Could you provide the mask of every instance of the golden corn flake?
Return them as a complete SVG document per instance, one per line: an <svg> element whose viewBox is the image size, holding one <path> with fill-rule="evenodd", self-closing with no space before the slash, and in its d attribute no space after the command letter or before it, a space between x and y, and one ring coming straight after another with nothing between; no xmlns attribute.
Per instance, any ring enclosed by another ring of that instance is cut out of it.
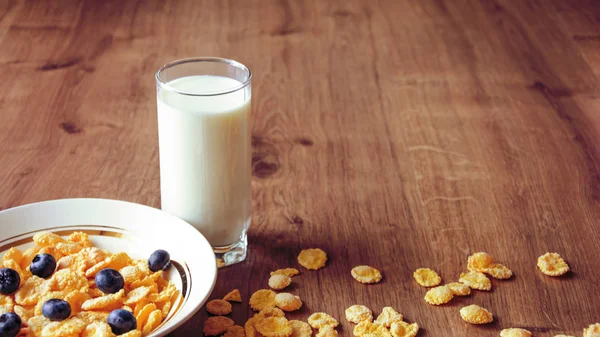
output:
<svg viewBox="0 0 600 337"><path fill-rule="evenodd" d="M244 328L240 326L236 325L233 326L228 328L223 337L246 337L245 334Z"/></svg>
<svg viewBox="0 0 600 337"><path fill-rule="evenodd" d="M136 315L135 312L135 308L134 310L134 314L136 317L137 330L142 330L151 313L158 309L154 303L149 303L144 306Z"/></svg>
<svg viewBox="0 0 600 337"><path fill-rule="evenodd" d="M0 295L0 315L14 311L13 310L15 305L13 300L11 296Z"/></svg>
<svg viewBox="0 0 600 337"><path fill-rule="evenodd" d="M595 323L597 324L593 324L589 325L589 327L584 329L583 332L583 337L596 337L600 336L600 323Z"/></svg>
<svg viewBox="0 0 600 337"><path fill-rule="evenodd" d="M127 296L123 299L123 304L130 305L135 304L147 297L149 294L158 292L157 291L157 287L155 284L154 286L150 286L148 287L144 286L133 289L132 290L128 292Z"/></svg>
<svg viewBox="0 0 600 337"><path fill-rule="evenodd" d="M13 309L16 314L21 318L23 322L27 322L28 320L34 316L34 308L32 307L27 308L19 305L15 305Z"/></svg>
<svg viewBox="0 0 600 337"><path fill-rule="evenodd" d="M84 274L74 271L70 269L64 269L55 272L52 276L50 280L50 287L52 291L78 291L87 292L89 285L88 281Z"/></svg>
<svg viewBox="0 0 600 337"><path fill-rule="evenodd" d="M47 337L78 336L85 328L87 324L82 320L78 318L75 317L58 322L52 322L48 324L42 329L41 333L41 337Z"/></svg>
<svg viewBox="0 0 600 337"><path fill-rule="evenodd" d="M5 260L3 263L4 267L13 269L19 274L20 278L20 285L24 284L31 276L33 276L31 272L27 269L22 269L18 263L13 260Z"/></svg>
<svg viewBox="0 0 600 337"><path fill-rule="evenodd" d="M467 285L472 289L488 291L491 290L492 286L490 279L486 277L483 273L471 271L467 273L461 273L460 276L459 281Z"/></svg>
<svg viewBox="0 0 600 337"><path fill-rule="evenodd" d="M266 289L262 289L257 291L250 297L249 302L250 305L253 310L258 311L262 310L262 309L275 307L275 299L276 293L271 290Z"/></svg>
<svg viewBox="0 0 600 337"><path fill-rule="evenodd" d="M151 313L148 318L142 330L142 335L147 335L160 325L161 322L163 317L162 315L162 311L157 309L152 312Z"/></svg>
<svg viewBox="0 0 600 337"><path fill-rule="evenodd" d="M107 323L103 322L93 322L85 327L85 329L82 334L82 337L111 337L116 336L112 332L111 328Z"/></svg>
<svg viewBox="0 0 600 337"><path fill-rule="evenodd" d="M72 312L72 314L75 314L82 310L81 309L81 308L84 302L91 298L86 292L76 291L72 291L67 294L64 298L64 300L68 302L71 308Z"/></svg>
<svg viewBox="0 0 600 337"><path fill-rule="evenodd" d="M418 284L424 287L429 287L438 286L441 282L441 278L434 270L427 268L418 268L413 274L414 279L416 280Z"/></svg>
<svg viewBox="0 0 600 337"><path fill-rule="evenodd" d="M33 236L33 240L38 246L44 248L42 247L56 246L60 243L66 243L66 240L56 234L49 232L39 232Z"/></svg>
<svg viewBox="0 0 600 337"><path fill-rule="evenodd" d="M242 302L241 294L240 293L238 289L234 289L223 297L223 300L231 302Z"/></svg>
<svg viewBox="0 0 600 337"><path fill-rule="evenodd" d="M18 264L20 264L23 259L23 254L19 249L15 247L11 247L4 255L3 257L3 261L9 260L13 260L14 261Z"/></svg>
<svg viewBox="0 0 600 337"><path fill-rule="evenodd" d="M89 268L86 272L86 277L94 277L101 270L106 268L110 268L118 270L130 264L131 259L125 252L121 252L110 256L106 258L102 261L96 264Z"/></svg>
<svg viewBox="0 0 600 337"><path fill-rule="evenodd" d="M119 337L140 337L142 336L142 332L140 330L136 329L123 334L119 335Z"/></svg>
<svg viewBox="0 0 600 337"><path fill-rule="evenodd" d="M269 287L276 290L281 290L285 288L290 285L292 281L291 277L283 275L274 275L269 278L268 283Z"/></svg>
<svg viewBox="0 0 600 337"><path fill-rule="evenodd" d="M203 330L205 336L217 336L222 334L226 332L228 328L234 326L234 322L230 318L222 316L214 316L208 318L205 322Z"/></svg>
<svg viewBox="0 0 600 337"><path fill-rule="evenodd" d="M361 305L353 305L345 310L346 319L350 322L357 324L365 320L371 322L373 319L373 315L372 311L365 306Z"/></svg>
<svg viewBox="0 0 600 337"><path fill-rule="evenodd" d="M108 294L104 296L87 300L81 306L82 310L93 310L106 309L114 305L121 304L123 298L124 290L122 289L116 293L112 294Z"/></svg>
<svg viewBox="0 0 600 337"><path fill-rule="evenodd" d="M45 326L52 322L45 317L43 316L34 316L27 321L27 326L28 326L30 330L34 335L39 336L41 335L41 332Z"/></svg>
<svg viewBox="0 0 600 337"><path fill-rule="evenodd" d="M273 317L285 317L285 313L280 309L275 307L271 308L266 308L257 313L254 317L258 318Z"/></svg>
<svg viewBox="0 0 600 337"><path fill-rule="evenodd" d="M35 305L39 300L42 296L50 291L50 287L48 282L44 279L34 275L25 282L21 287L15 294L15 303L22 305Z"/></svg>
<svg viewBox="0 0 600 337"><path fill-rule="evenodd" d="M298 256L298 260L299 264L307 269L312 270L317 270L325 266L327 260L327 256L325 252L318 248L310 249L302 250Z"/></svg>
<svg viewBox="0 0 600 337"><path fill-rule="evenodd" d="M333 328L337 327L339 323L338 322L337 320L328 314L323 312L312 313L308 318L308 324L312 327L316 329L320 329L324 327L325 326L329 326Z"/></svg>
<svg viewBox="0 0 600 337"><path fill-rule="evenodd" d="M338 332L333 328L329 326L325 326L317 332L316 337L336 337L338 336Z"/></svg>
<svg viewBox="0 0 600 337"><path fill-rule="evenodd" d="M447 303L451 301L454 295L448 286L444 285L445 286L440 286L430 289L426 294L424 298L427 303L434 305L439 305Z"/></svg>
<svg viewBox="0 0 600 337"><path fill-rule="evenodd" d="M362 321L354 327L353 332L354 336L363 336L371 334L380 337L391 337L391 333L382 325L367 321Z"/></svg>
<svg viewBox="0 0 600 337"><path fill-rule="evenodd" d="M216 299L209 301L206 306L206 310L210 313L214 315L226 315L232 312L232 305L228 302L224 300L219 299Z"/></svg>
<svg viewBox="0 0 600 337"><path fill-rule="evenodd" d="M292 329L292 333L289 337L311 337L312 335L312 330L311 326L307 323L302 321L296 320L290 320L289 323Z"/></svg>
<svg viewBox="0 0 600 337"><path fill-rule="evenodd" d="M132 283L145 277L145 273L136 266L125 266L119 270L119 273L123 276L124 282L126 286L131 285Z"/></svg>
<svg viewBox="0 0 600 337"><path fill-rule="evenodd" d="M162 271L158 271L147 276L140 280L137 280L131 283L130 288L138 288L143 286L150 287L156 285L157 285L157 279L161 279L162 273ZM141 270L138 265L137 268Z"/></svg>
<svg viewBox="0 0 600 337"><path fill-rule="evenodd" d="M292 277L299 274L300 272L295 268L285 268L283 269L279 269L270 273L270 276L278 275L282 275L290 277Z"/></svg>
<svg viewBox="0 0 600 337"><path fill-rule="evenodd" d="M151 295L149 296L149 300L153 302L161 302L170 300L173 295L178 292L178 291L174 284L169 282L167 286L159 293L155 293L153 287L149 287L151 290ZM156 281L165 280L161 278Z"/></svg>
<svg viewBox="0 0 600 337"><path fill-rule="evenodd" d="M91 247L92 245L88 235L86 233L80 232L74 232L69 235L68 241L82 245L84 247Z"/></svg>
<svg viewBox="0 0 600 337"><path fill-rule="evenodd" d="M486 309L474 304L472 305L466 306L460 309L460 314L463 320L469 323L474 324L487 324L493 322L493 316L491 312Z"/></svg>
<svg viewBox="0 0 600 337"><path fill-rule="evenodd" d="M300 309L303 304L300 298L289 293L280 293L275 296L275 305L281 309L287 311L294 311Z"/></svg>
<svg viewBox="0 0 600 337"><path fill-rule="evenodd" d="M248 319L244 326L245 334L246 332L246 337L262 337L262 335L254 328L254 324L255 318L251 318L249 319Z"/></svg>
<svg viewBox="0 0 600 337"><path fill-rule="evenodd" d="M74 316L82 320L83 321L88 325L98 321L106 321L108 317L109 313L107 312L82 311L84 312L80 312Z"/></svg>
<svg viewBox="0 0 600 337"><path fill-rule="evenodd" d="M455 296L467 296L471 294L471 288L467 285L463 283L459 282L454 282L447 284L447 285Z"/></svg>
<svg viewBox="0 0 600 337"><path fill-rule="evenodd" d="M403 320L403 316L392 307L383 307L382 311L375 321L374 323L376 323L382 325L387 328L391 327L392 324L396 322L402 322Z"/></svg>
<svg viewBox="0 0 600 337"><path fill-rule="evenodd" d="M382 280L382 275L380 271L372 267L364 265L354 267L351 271L351 275L359 282L365 284L377 283Z"/></svg>
<svg viewBox="0 0 600 337"><path fill-rule="evenodd" d="M54 298L57 299L63 299L63 301L68 294L70 294L66 291L56 291L54 292L50 292L43 294L39 301L37 303L34 308L34 315L37 316L42 315L42 307L45 302L49 300Z"/></svg>
<svg viewBox="0 0 600 337"><path fill-rule="evenodd" d="M289 337L292 332L292 328L288 321L285 317L258 317L254 322L254 327L258 332L266 337Z"/></svg>
<svg viewBox="0 0 600 337"><path fill-rule="evenodd" d="M64 255L70 255L75 254L82 250L84 247L81 245L77 243L59 243L56 247L59 252Z"/></svg>
<svg viewBox="0 0 600 337"><path fill-rule="evenodd" d="M415 337L419 331L419 327L417 323L408 324L407 322L395 322L391 325L390 330L392 336L395 337Z"/></svg>
<svg viewBox="0 0 600 337"><path fill-rule="evenodd" d="M537 266L543 273L549 276L559 276L563 275L569 271L570 269L568 265L561 256L557 253L546 253L538 258Z"/></svg>
<svg viewBox="0 0 600 337"><path fill-rule="evenodd" d="M518 328L508 328L510 329L505 329L500 332L500 336L503 337L530 337L533 335L529 331L524 329Z"/></svg>
<svg viewBox="0 0 600 337"><path fill-rule="evenodd" d="M489 267L484 268L480 271L491 276L497 279L508 279L512 277L513 273L509 268L501 264L497 263L493 263L488 266Z"/></svg>
<svg viewBox="0 0 600 337"><path fill-rule="evenodd" d="M468 263L467 268L469 271L482 272L483 269L487 267L494 262L493 257L487 253L483 252L478 252L468 257Z"/></svg>

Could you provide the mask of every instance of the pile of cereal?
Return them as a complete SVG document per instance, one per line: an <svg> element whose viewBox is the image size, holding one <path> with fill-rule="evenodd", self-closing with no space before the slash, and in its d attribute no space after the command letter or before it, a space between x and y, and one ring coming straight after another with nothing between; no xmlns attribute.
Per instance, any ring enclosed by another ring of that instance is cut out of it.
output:
<svg viewBox="0 0 600 337"><path fill-rule="evenodd" d="M110 337L114 336L135 337L147 335L159 326L179 297L179 293L174 284L162 278L163 271L170 266L170 255L164 250L156 250L148 260L135 260L123 252L114 254L93 246L87 234L75 231L67 238L46 231L33 236L35 246L24 251L12 248L5 253L0 271L0 335L4 337L23 336L31 337L86 336Z"/></svg>

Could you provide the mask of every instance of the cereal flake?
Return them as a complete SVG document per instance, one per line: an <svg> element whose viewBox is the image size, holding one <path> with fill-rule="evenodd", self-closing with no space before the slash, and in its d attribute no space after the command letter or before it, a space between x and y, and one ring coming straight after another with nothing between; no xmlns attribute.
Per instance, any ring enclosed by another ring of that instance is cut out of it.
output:
<svg viewBox="0 0 600 337"><path fill-rule="evenodd" d="M460 314L463 320L471 324L487 324L493 322L494 319L492 313L486 309L474 304L472 305L466 306L460 309Z"/></svg>
<svg viewBox="0 0 600 337"><path fill-rule="evenodd" d="M232 312L232 305L228 302L224 300L219 299L215 299L210 301L206 304L206 310L210 313L214 315L226 315Z"/></svg>
<svg viewBox="0 0 600 337"><path fill-rule="evenodd" d="M234 289L223 297L223 301L224 300L231 302L242 302L242 301L241 295L238 289Z"/></svg>
<svg viewBox="0 0 600 337"><path fill-rule="evenodd" d="M301 300L298 296L293 295L289 293L280 293L275 296L275 302L276 306L285 311L293 311L297 310L301 308L303 304Z"/></svg>
<svg viewBox="0 0 600 337"><path fill-rule="evenodd" d="M438 286L430 289L426 294L424 298L427 303L434 305L439 305L447 303L451 301L454 295L448 286L444 285L442 286Z"/></svg>
<svg viewBox="0 0 600 337"><path fill-rule="evenodd" d="M217 336L222 334L226 332L228 328L234 326L234 322L230 318L222 316L214 316L208 318L205 322L203 330L205 336Z"/></svg>
<svg viewBox="0 0 600 337"><path fill-rule="evenodd" d="M318 312L311 314L308 318L308 324L312 327L316 329L320 329L324 327L325 326L330 326L333 328L337 327L339 323L338 322L337 320L328 314L323 312Z"/></svg>
<svg viewBox="0 0 600 337"><path fill-rule="evenodd" d="M249 302L250 305L253 310L258 311L267 308L271 307L275 307L275 299L276 293L271 290L266 289L262 289L257 291L250 297Z"/></svg>
<svg viewBox="0 0 600 337"><path fill-rule="evenodd" d="M352 305L345 310L346 319L350 322L357 324L365 320L371 322L373 319L373 314L370 309L363 305Z"/></svg>
<svg viewBox="0 0 600 337"><path fill-rule="evenodd" d="M307 269L312 270L317 270L325 266L327 260L327 256L325 252L319 248L310 249L302 250L298 256L298 260L299 264Z"/></svg>
<svg viewBox="0 0 600 337"><path fill-rule="evenodd" d="M441 277L433 270L429 268L418 268L413 274L414 279L416 280L418 284L424 287L429 287L438 286L441 282Z"/></svg>
<svg viewBox="0 0 600 337"><path fill-rule="evenodd" d="M290 277L292 277L299 274L300 272L295 268L285 268L283 269L279 269L274 271L270 273L270 276L278 275L282 275Z"/></svg>
<svg viewBox="0 0 600 337"><path fill-rule="evenodd" d="M470 288L478 290L490 291L492 287L490 279L486 277L484 273L471 271L467 273L461 273L460 276L459 281L469 286Z"/></svg>
<svg viewBox="0 0 600 337"><path fill-rule="evenodd" d="M395 322L391 325L390 330L391 333L393 337L415 337L419 331L419 327L417 323L408 324L407 322Z"/></svg>
<svg viewBox="0 0 600 337"><path fill-rule="evenodd" d="M269 278L268 283L269 287L276 290L281 290L287 287L291 284L292 280L291 277L283 275L274 275Z"/></svg>
<svg viewBox="0 0 600 337"><path fill-rule="evenodd" d="M384 326L387 328L391 327L392 324L396 322L402 322L403 320L403 315L398 312L392 307L383 307L382 311L374 323L376 323Z"/></svg>
<svg viewBox="0 0 600 337"><path fill-rule="evenodd" d="M529 331L524 329L518 328L508 328L510 329L505 329L500 332L500 336L503 337L530 337L533 335Z"/></svg>
<svg viewBox="0 0 600 337"><path fill-rule="evenodd" d="M260 317L255 320L254 325L255 328L258 332L266 337L289 337L292 333L292 328L288 321L285 317Z"/></svg>
<svg viewBox="0 0 600 337"><path fill-rule="evenodd" d="M380 271L370 266L364 265L354 267L351 271L351 275L359 282L365 284L377 283L381 281L382 275Z"/></svg>
<svg viewBox="0 0 600 337"><path fill-rule="evenodd" d="M557 253L546 253L538 258L537 266L543 273L549 276L559 276L563 275L569 271L570 269L568 265L561 256Z"/></svg>
<svg viewBox="0 0 600 337"><path fill-rule="evenodd" d="M454 282L447 284L447 285L455 296L467 296L471 294L471 288L467 285L461 282Z"/></svg>

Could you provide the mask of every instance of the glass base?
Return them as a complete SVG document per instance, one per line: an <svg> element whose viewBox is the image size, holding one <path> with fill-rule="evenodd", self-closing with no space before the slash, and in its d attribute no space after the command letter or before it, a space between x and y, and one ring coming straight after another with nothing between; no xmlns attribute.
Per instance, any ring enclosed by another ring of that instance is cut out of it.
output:
<svg viewBox="0 0 600 337"><path fill-rule="evenodd" d="M227 246L221 247L213 247L213 250L216 256L217 260L217 264L218 268L220 268L235 264L244 261L247 255L247 235L245 230L240 237L239 241L233 244Z"/></svg>

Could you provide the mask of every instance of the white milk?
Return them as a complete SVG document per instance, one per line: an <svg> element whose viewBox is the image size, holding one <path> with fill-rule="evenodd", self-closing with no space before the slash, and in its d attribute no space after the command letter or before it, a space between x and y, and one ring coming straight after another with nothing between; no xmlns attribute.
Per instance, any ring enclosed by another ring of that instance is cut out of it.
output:
<svg viewBox="0 0 600 337"><path fill-rule="evenodd" d="M249 119L250 107L250 92L242 89L233 93L216 96L187 96L160 88L157 97L160 162L160 174L162 209L176 215L195 226L208 240L215 247L226 246L237 242L250 221L251 211L251 160ZM184 77L169 82L168 86L187 93L202 93L223 91L241 85L238 81L226 77L203 75Z"/></svg>

